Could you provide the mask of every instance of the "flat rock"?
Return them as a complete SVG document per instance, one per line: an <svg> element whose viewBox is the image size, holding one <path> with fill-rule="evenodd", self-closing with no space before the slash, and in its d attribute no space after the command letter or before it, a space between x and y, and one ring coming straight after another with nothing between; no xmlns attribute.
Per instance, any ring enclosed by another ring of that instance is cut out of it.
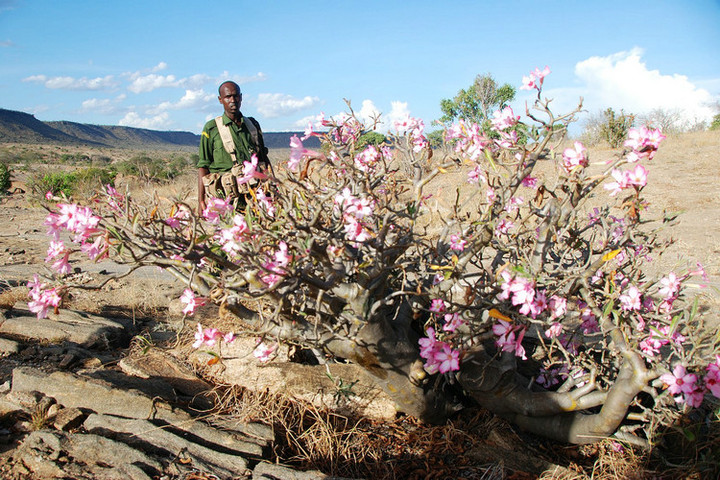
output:
<svg viewBox="0 0 720 480"><path fill-rule="evenodd" d="M126 329L126 325L119 321L82 312L60 309L58 315L50 312L48 318L38 319L33 313L20 305L7 313L4 320L0 319L0 335L9 336L16 338L52 343L73 342L86 348L103 349L108 349L112 347L126 346L129 340L129 335Z"/></svg>
<svg viewBox="0 0 720 480"><path fill-rule="evenodd" d="M41 478L45 479L62 478L108 480L128 479L141 480L150 480L162 471L162 465L146 454L125 444L98 435L88 434L67 434L62 432L41 430L29 434L13 455L16 461L10 478Z"/></svg>

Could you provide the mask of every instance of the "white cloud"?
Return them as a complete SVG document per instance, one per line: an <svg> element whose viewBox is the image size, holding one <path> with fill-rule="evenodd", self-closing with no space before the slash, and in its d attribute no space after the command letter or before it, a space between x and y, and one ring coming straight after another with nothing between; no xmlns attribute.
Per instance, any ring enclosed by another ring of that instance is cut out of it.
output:
<svg viewBox="0 0 720 480"><path fill-rule="evenodd" d="M169 110L190 109L203 110L205 106L215 98L214 95L206 93L203 89L197 90L186 90L184 95L178 102L163 102L154 107L148 109L148 113L155 114Z"/></svg>
<svg viewBox="0 0 720 480"><path fill-rule="evenodd" d="M160 75L154 74L142 75L136 74L131 76L131 82L127 89L134 93L138 93L149 92L159 88L170 87L176 87L180 85L174 75L168 75L166 76Z"/></svg>
<svg viewBox="0 0 720 480"><path fill-rule="evenodd" d="M290 114L313 107L321 102L318 97L306 96L300 99L284 94L277 93L275 94L263 93L258 95L256 103L257 111L267 118L273 118L290 115Z"/></svg>
<svg viewBox="0 0 720 480"><path fill-rule="evenodd" d="M584 108L592 113L610 107L617 110L623 109L626 113L641 114L657 109L679 112L684 121L692 123L696 121L708 120L715 114L711 104L718 101L707 90L700 88L691 82L687 76L678 74L663 74L658 70L650 70L642 60L643 51L637 47L629 51L616 53L605 57L591 57L576 64L575 74L583 83L581 95L585 98Z"/></svg>
<svg viewBox="0 0 720 480"><path fill-rule="evenodd" d="M404 121L410 116L410 112L407 102L396 101L392 101L389 112L383 112L377 108L373 101L367 99L362 102L360 110L356 114L361 121L368 127L371 127L376 118L379 114L379 120L376 126L376 130L386 133L394 129L395 122Z"/></svg>
<svg viewBox="0 0 720 480"><path fill-rule="evenodd" d="M124 108L120 107L121 102L127 97L123 94L113 99L102 99L94 98L83 101L81 105L80 112L85 113L91 112L106 115L110 115L115 114L124 110Z"/></svg>
<svg viewBox="0 0 720 480"><path fill-rule="evenodd" d="M88 77L77 78L66 76L48 77L44 75L34 75L23 79L23 82L39 83L43 84L46 88L52 89L73 90L106 90L116 88L118 83L111 74L105 77L87 78Z"/></svg>
<svg viewBox="0 0 720 480"><path fill-rule="evenodd" d="M164 112L154 116L142 118L135 112L128 112L118 123L117 125L149 129L158 129L160 130L167 129L169 125L169 116L167 112Z"/></svg>
<svg viewBox="0 0 720 480"><path fill-rule="evenodd" d="M166 69L167 69L167 64L168 63L160 61L156 66L151 69L152 72L162 71Z"/></svg>

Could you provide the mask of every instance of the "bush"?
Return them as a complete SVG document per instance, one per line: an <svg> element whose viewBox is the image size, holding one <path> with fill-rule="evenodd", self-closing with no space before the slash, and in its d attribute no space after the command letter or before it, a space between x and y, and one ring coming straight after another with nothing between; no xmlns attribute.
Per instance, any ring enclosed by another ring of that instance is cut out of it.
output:
<svg viewBox="0 0 720 480"><path fill-rule="evenodd" d="M113 186L117 174L114 170L91 167L75 171L61 172L42 172L31 177L30 186L33 192L44 196L49 192L56 196L63 196L67 198L71 198L79 196L90 197L96 189L105 185Z"/></svg>
<svg viewBox="0 0 720 480"><path fill-rule="evenodd" d="M10 167L4 162L0 162L0 195L4 195L11 187L11 179L12 175Z"/></svg>
<svg viewBox="0 0 720 480"><path fill-rule="evenodd" d="M118 173L125 175L137 177L147 181L162 181L171 180L175 178L186 171L190 165L190 161L186 158L178 156L173 156L168 159L153 158L146 155L139 155L128 160L118 163L116 166Z"/></svg>
<svg viewBox="0 0 720 480"><path fill-rule="evenodd" d="M716 130L720 129L720 113L714 116L709 128L711 130Z"/></svg>
<svg viewBox="0 0 720 480"><path fill-rule="evenodd" d="M603 139L609 144L611 148L616 148L620 147L626 138L629 130L633 125L634 121L634 116L631 114L625 114L622 109L618 116L611 107L604 112L604 122L600 128L600 133Z"/></svg>
<svg viewBox="0 0 720 480"><path fill-rule="evenodd" d="M181 299L186 315L211 298L239 318L235 326L261 339L254 356L268 362L279 341L304 346L324 361L352 362L361 367L395 402L398 410L430 422L444 421L462 405L477 403L529 431L565 442L591 443L616 435L621 439L651 445L657 426L674 424L688 406L698 407L720 395L720 339L703 324L705 313L685 295L705 270L693 262L669 272L657 272L654 262L670 242L657 235L667 218L651 216L643 191L647 182L646 163L651 161L664 137L658 129L631 129L627 146L599 171L592 166L585 147L579 142L561 152L554 150L564 139L567 123L581 109L557 116L541 96L543 71L536 70L528 80L537 93L532 116L524 122L509 107L494 115L491 126L497 138L485 136L479 124L462 120L444 132L455 150L447 155L431 152L421 120L408 119L404 134L389 135L390 147L356 149L358 139L370 129L350 114L339 120L325 120L321 152L294 145L281 183L255 185L242 213L223 200L214 199L198 219L184 200L156 201L143 206L107 188L104 200L90 206L63 205L45 221L52 229L69 229L91 255L111 253L114 261L167 268L188 283ZM198 324L195 348L205 345L220 357L220 344L234 337ZM47 291L38 286L31 291L33 310L40 315L59 302L56 287ZM607 111L617 138L630 117ZM603 195L596 209L588 205ZM58 259L53 268L68 268Z"/></svg>

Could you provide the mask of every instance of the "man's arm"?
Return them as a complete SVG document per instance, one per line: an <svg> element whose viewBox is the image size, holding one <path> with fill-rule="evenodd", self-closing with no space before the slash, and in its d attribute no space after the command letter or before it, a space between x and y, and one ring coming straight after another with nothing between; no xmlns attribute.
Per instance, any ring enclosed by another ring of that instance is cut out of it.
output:
<svg viewBox="0 0 720 480"><path fill-rule="evenodd" d="M209 169L201 166L198 170L198 215L202 215L202 212L206 209L205 192L205 187L203 181L203 177L209 173Z"/></svg>

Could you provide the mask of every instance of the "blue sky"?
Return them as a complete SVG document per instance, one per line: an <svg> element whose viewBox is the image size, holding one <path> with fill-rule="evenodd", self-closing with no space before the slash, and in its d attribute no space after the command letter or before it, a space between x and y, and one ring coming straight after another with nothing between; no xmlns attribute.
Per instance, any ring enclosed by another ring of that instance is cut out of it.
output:
<svg viewBox="0 0 720 480"><path fill-rule="evenodd" d="M522 78L536 67L551 67L544 91L558 111L573 107L582 95L589 113L609 107L639 114L657 108L679 112L687 122L711 119L720 96L720 1L674 1L436 1L234 1L216 2L125 0L0 0L0 108L25 111L44 121L64 120L95 124L200 132L205 121L222 112L217 99L217 85L228 78L239 82L244 93L243 113L257 117L265 131L303 130L309 119L321 112L330 117L346 110L344 99L349 99L354 110L366 116L378 111L389 121L409 115L423 119L427 127L440 116L439 102L471 84L476 74L491 73L498 82L521 86ZM521 114L531 94L520 90L513 106Z"/></svg>

